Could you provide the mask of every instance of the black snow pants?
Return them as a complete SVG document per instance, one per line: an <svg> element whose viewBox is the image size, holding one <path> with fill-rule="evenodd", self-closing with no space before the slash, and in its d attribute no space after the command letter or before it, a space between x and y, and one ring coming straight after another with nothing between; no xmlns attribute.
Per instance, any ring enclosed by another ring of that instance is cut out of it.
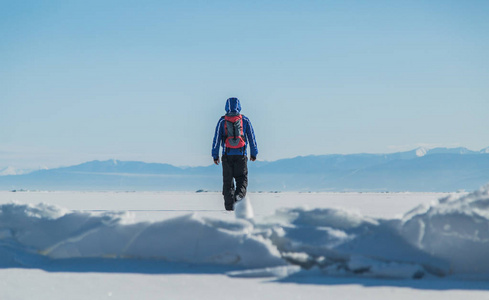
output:
<svg viewBox="0 0 489 300"><path fill-rule="evenodd" d="M247 156L241 155L222 155L223 181L223 191L225 210L234 210L234 204L237 200L237 198L242 199L246 196L248 181ZM237 183L235 188L234 180Z"/></svg>

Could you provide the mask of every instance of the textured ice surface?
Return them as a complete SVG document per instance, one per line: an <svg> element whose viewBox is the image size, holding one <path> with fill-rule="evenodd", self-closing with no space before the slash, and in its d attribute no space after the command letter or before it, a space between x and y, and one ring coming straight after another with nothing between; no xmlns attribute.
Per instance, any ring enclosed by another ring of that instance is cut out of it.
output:
<svg viewBox="0 0 489 300"><path fill-rule="evenodd" d="M430 205L420 206L408 212L401 218L384 219L368 217L342 209L322 208L283 208L268 216L254 221L250 199L243 199L236 208L236 218L223 214L223 218L202 216L194 213L154 222L136 222L130 213L113 211L101 213L68 210L45 204L4 204L0 206L0 266L25 266L42 264L44 259L79 259L106 258L156 260L201 264L237 266L240 270L229 274L236 277L287 276L295 273L300 269L330 276L351 276L397 278L420 278L428 274L439 276L469 274L473 279L489 273L489 194L487 186L470 194L446 197Z"/></svg>

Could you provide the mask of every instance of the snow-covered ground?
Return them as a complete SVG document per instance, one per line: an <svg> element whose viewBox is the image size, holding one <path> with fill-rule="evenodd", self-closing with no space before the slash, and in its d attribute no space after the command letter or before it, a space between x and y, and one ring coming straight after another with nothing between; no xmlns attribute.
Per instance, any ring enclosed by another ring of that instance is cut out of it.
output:
<svg viewBox="0 0 489 300"><path fill-rule="evenodd" d="M253 193L237 208L237 214L223 211L222 196L217 193L13 192L0 192L0 299L133 299L137 297L147 299L320 299L332 297L343 299L426 299L489 299L489 195L486 188L470 194L399 193Z"/></svg>

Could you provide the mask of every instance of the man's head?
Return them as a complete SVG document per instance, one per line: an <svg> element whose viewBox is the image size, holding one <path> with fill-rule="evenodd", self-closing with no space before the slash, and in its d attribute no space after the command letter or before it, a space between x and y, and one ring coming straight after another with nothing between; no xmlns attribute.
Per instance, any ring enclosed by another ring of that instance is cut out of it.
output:
<svg viewBox="0 0 489 300"><path fill-rule="evenodd" d="M228 98L226 102L225 109L227 114L239 114L241 110L241 107L239 99L235 97L230 97L232 98Z"/></svg>

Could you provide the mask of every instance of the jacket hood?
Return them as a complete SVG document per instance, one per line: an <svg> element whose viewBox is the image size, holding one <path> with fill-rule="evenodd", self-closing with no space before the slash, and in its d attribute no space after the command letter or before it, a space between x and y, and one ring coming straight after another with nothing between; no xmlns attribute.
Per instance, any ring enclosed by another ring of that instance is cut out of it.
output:
<svg viewBox="0 0 489 300"><path fill-rule="evenodd" d="M241 111L241 107L240 102L238 98L232 97L233 98L228 98L226 102L225 109L227 114L234 113L238 113Z"/></svg>

